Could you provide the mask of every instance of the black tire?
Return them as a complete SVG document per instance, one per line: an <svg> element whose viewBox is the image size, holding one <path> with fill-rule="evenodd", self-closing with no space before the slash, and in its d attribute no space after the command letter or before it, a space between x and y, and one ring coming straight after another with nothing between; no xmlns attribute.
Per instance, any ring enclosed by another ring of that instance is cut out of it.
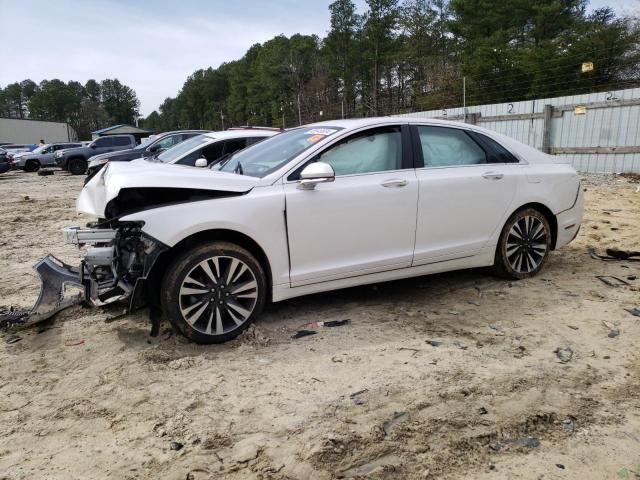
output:
<svg viewBox="0 0 640 480"><path fill-rule="evenodd" d="M533 208L527 208L515 212L507 221L501 233L496 249L493 270L500 277L517 280L532 277L540 271L547 259L551 249L552 233L548 220L541 212ZM523 234L520 239L519 234Z"/></svg>
<svg viewBox="0 0 640 480"><path fill-rule="evenodd" d="M27 160L25 164L25 166L24 170L27 172L35 172L39 170L41 166L38 160Z"/></svg>
<svg viewBox="0 0 640 480"><path fill-rule="evenodd" d="M87 169L87 161L82 158L73 158L68 161L67 168L69 172L73 175L81 175L85 173Z"/></svg>
<svg viewBox="0 0 640 480"><path fill-rule="evenodd" d="M264 269L252 254L238 245L223 241L204 243L182 253L169 265L162 280L160 296L163 313L176 329L186 337L199 344L223 343L236 337L250 325L263 309L267 294L267 283ZM255 287L247 288L255 282Z"/></svg>

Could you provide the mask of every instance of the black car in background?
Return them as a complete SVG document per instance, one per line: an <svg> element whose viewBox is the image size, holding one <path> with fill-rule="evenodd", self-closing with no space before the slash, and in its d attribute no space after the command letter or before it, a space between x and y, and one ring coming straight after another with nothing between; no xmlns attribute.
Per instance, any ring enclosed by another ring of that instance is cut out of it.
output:
<svg viewBox="0 0 640 480"><path fill-rule="evenodd" d="M160 153L178 144L185 140L203 133L208 133L210 130L183 130L179 131L172 131L159 134L152 139L139 145L132 149L106 153L94 156L90 159L87 172L89 179L102 168L108 161L129 161L141 158L146 158Z"/></svg>

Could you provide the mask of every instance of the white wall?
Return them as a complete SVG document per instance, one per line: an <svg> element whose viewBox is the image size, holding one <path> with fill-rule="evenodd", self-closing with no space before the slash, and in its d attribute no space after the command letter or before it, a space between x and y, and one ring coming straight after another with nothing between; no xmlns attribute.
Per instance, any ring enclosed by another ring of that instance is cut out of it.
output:
<svg viewBox="0 0 640 480"><path fill-rule="evenodd" d="M0 141L16 143L32 143L37 144L42 138L46 143L70 141L75 141L77 138L75 131L65 123L42 121L27 120L0 118Z"/></svg>

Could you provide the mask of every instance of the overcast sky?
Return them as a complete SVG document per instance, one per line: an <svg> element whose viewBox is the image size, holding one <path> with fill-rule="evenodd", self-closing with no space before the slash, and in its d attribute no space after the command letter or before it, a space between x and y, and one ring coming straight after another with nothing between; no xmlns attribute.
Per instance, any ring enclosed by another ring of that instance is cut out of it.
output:
<svg viewBox="0 0 640 480"><path fill-rule="evenodd" d="M0 18L2 22L0 33L0 86L29 78L39 83L43 79L77 80L84 83L89 79L117 78L134 89L141 102L141 114L146 115L157 108L166 97L175 96L189 74L200 68L215 67L223 62L240 58L250 46L282 33L288 36L295 33L325 35L329 27L328 6L332 0L193 0L145 2L133 2L125 0L82 1L62 0L0 0ZM610 4L619 13L640 13L640 0L592 0L592 8ZM364 0L356 0L359 10L363 11Z"/></svg>

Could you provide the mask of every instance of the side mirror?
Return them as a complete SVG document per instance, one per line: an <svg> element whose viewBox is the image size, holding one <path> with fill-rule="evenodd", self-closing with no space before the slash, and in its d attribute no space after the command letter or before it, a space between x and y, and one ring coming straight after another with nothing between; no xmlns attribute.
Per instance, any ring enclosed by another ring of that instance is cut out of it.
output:
<svg viewBox="0 0 640 480"><path fill-rule="evenodd" d="M303 190L310 190L314 189L316 185L320 183L333 182L335 179L335 173L333 169L329 164L322 162L315 162L306 166L300 174L301 179L297 188Z"/></svg>
<svg viewBox="0 0 640 480"><path fill-rule="evenodd" d="M158 144L148 147L147 151L148 150L150 152L156 152L160 149L160 145Z"/></svg>
<svg viewBox="0 0 640 480"><path fill-rule="evenodd" d="M96 145L95 144L91 144L88 146L92 149L95 149L96 147Z"/></svg>
<svg viewBox="0 0 640 480"><path fill-rule="evenodd" d="M207 159L203 158L198 158L195 163L195 167L201 168L205 168L208 166L208 162Z"/></svg>

